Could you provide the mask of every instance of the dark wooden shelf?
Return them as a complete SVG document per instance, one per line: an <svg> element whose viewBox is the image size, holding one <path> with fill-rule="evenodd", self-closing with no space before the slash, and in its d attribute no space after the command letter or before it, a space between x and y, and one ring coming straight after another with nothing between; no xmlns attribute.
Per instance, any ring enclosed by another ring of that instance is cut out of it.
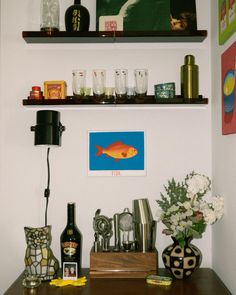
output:
<svg viewBox="0 0 236 295"><path fill-rule="evenodd" d="M194 104L192 105L199 104L208 104L208 99L201 96L198 97L200 98L193 99L190 101L178 96L172 99L161 99L155 100L155 97L152 95L148 95L150 96L147 96L143 99L132 99L128 100L124 103L115 102L114 100L112 101L103 102L99 103L93 101L93 96L88 97L85 99L77 99L72 96L69 96L65 99L44 99L40 100L30 99L24 99L21 103L25 106L32 106L55 105L66 105L89 106L94 106L111 105L109 106L124 105L130 106L139 105L145 105L149 104L153 105L168 104L168 105L173 104L183 104L181 105L188 104Z"/></svg>
<svg viewBox="0 0 236 295"><path fill-rule="evenodd" d="M99 31L77 32L71 32L61 31L55 32L33 31L23 31L22 36L27 43L123 43L158 42L202 42L207 36L207 30L197 30L195 31L116 31L112 32L108 31Z"/></svg>
<svg viewBox="0 0 236 295"><path fill-rule="evenodd" d="M89 269L82 269L81 276L86 276L87 280L88 280L85 286L79 287L70 286L60 287L51 286L48 282L43 282L37 289L28 289L22 286L23 274L19 276L16 280L3 295L20 295L18 294L30 295L34 294L41 295L57 295L61 294L66 295L118 295L122 294L129 295L141 295L145 294L154 295L174 295L178 294L185 295L228 295L232 294L213 270L208 268L199 268L192 276L185 280L173 280L172 284L169 286L148 285L145 279L119 279L110 277L109 279L91 279L89 273ZM160 275L170 275L165 269L158 269L157 272Z"/></svg>

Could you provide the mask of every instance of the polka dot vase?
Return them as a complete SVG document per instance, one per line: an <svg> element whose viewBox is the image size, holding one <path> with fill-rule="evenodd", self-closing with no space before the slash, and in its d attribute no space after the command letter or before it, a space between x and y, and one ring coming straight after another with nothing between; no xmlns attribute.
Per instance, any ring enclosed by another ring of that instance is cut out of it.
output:
<svg viewBox="0 0 236 295"><path fill-rule="evenodd" d="M163 262L165 266L171 273L176 279L182 279L190 277L195 270L198 269L201 263L202 259L202 255L200 250L195 246L191 244L191 239L186 240L185 246L182 248L177 241L173 238L172 238L174 242L173 244L165 248L162 254L162 256Z"/></svg>

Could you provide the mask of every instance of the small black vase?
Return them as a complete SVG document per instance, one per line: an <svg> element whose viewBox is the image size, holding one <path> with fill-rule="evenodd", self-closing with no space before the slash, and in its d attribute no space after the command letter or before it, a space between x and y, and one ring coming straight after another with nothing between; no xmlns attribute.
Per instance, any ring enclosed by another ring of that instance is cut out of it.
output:
<svg viewBox="0 0 236 295"><path fill-rule="evenodd" d="M186 238L184 247L181 247L178 242L173 236L172 238L174 242L173 244L165 248L162 254L162 256L163 262L165 266L171 273L174 277L178 279L182 279L190 277L194 271L198 269L200 265L202 260L202 256L201 252L197 247L192 244L191 243L192 238Z"/></svg>
<svg viewBox="0 0 236 295"><path fill-rule="evenodd" d="M66 11L65 16L65 23L66 31L71 31L69 32L76 31L87 31L89 30L90 20L90 16L88 11L87 8L86 8L80 4L80 0L74 0L74 5L70 6Z"/></svg>

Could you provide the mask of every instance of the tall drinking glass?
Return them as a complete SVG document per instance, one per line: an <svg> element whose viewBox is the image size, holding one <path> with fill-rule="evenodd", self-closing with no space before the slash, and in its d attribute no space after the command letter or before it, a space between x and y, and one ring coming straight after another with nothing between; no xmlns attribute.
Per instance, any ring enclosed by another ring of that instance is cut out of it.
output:
<svg viewBox="0 0 236 295"><path fill-rule="evenodd" d="M136 69L134 70L135 86L135 93L137 98L144 99L147 93L148 85L148 70L146 69Z"/></svg>
<svg viewBox="0 0 236 295"><path fill-rule="evenodd" d="M127 88L128 74L128 70L126 69L115 69L115 88L116 102L121 103L125 102L127 97Z"/></svg>
<svg viewBox="0 0 236 295"><path fill-rule="evenodd" d="M81 98L85 95L86 83L86 71L81 69L77 69L72 71L72 86L73 94L75 98Z"/></svg>
<svg viewBox="0 0 236 295"><path fill-rule="evenodd" d="M106 75L106 71L103 69L94 69L92 72L93 87L93 91L94 101L99 103L102 102L103 102L105 95L105 91Z"/></svg>

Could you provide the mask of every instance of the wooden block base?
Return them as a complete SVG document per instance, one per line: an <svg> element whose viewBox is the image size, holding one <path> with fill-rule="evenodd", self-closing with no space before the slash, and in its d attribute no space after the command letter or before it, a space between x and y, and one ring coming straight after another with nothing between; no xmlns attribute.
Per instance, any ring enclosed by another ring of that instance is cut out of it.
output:
<svg viewBox="0 0 236 295"><path fill-rule="evenodd" d="M153 274L157 272L158 264L158 253L156 249L145 253L133 251L131 252L93 252L93 249L90 253L90 277L93 278L144 278L149 274Z"/></svg>

